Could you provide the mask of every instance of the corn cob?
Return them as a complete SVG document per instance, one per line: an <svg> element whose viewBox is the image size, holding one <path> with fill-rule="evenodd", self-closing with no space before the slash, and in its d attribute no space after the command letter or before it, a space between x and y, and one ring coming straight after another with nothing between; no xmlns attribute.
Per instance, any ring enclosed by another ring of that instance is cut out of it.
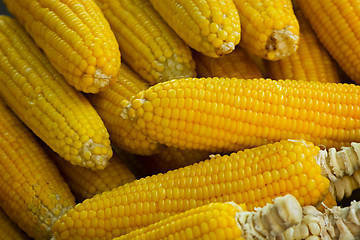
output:
<svg viewBox="0 0 360 240"><path fill-rule="evenodd" d="M164 21L152 6L148 0L98 0L98 4L109 22L118 41L123 60L130 66L143 78L151 84L181 77L195 77L196 75L194 62L189 48Z"/></svg>
<svg viewBox="0 0 360 240"><path fill-rule="evenodd" d="M104 168L112 154L108 132L96 111L82 94L71 87L66 82L56 71L35 44L15 20L6 16L0 16L0 95L22 121L38 136L57 153L73 164L98 169Z"/></svg>
<svg viewBox="0 0 360 240"><path fill-rule="evenodd" d="M301 207L294 196L288 195L284 197L279 197L275 199L273 204L269 204L256 210L256 212L247 212L240 206L232 202L222 203L214 203L186 211L163 220L144 228L133 231L115 239L117 240L134 239L138 240L143 239L216 239L228 240L243 239L264 239L278 236L287 229L301 222L302 212Z"/></svg>
<svg viewBox="0 0 360 240"><path fill-rule="evenodd" d="M353 201L350 206L343 208L339 206L332 207L331 209L326 209L324 214L312 206L305 206L302 211L303 215L301 223L295 226L286 229L283 233L278 236L278 239L284 239L288 240L303 239L315 240L326 239L341 239L345 240L356 239L360 238L360 202Z"/></svg>
<svg viewBox="0 0 360 240"><path fill-rule="evenodd" d="M312 142L317 145L321 144L329 148L334 147L348 146L352 141L360 142L360 103L359 99L360 87L352 84L331 84L291 80L278 81L267 79L254 79L218 78L192 78L178 79L155 85L146 90L139 93L129 102L124 102L124 110L123 117L133 120L141 131L150 138L159 143L175 147L193 149L206 150L211 152L236 151L241 147L252 147L283 139L302 139Z"/></svg>
<svg viewBox="0 0 360 240"><path fill-rule="evenodd" d="M36 138L6 106L1 99L0 104L0 199L0 206L13 221L31 237L37 239L49 239L51 234L51 227L57 219L75 205L75 200L68 186L63 179L55 165L48 157Z"/></svg>
<svg viewBox="0 0 360 240"><path fill-rule="evenodd" d="M161 148L161 146L143 134L137 129L134 127L134 123L127 119L121 118L122 101L126 101L130 99L139 92L148 88L149 84L142 80L137 74L124 64L122 64L118 79L107 91L104 91L97 94L88 94L87 97L90 101L104 122L110 134L111 140L114 145L131 153L142 155L150 155L158 152Z"/></svg>
<svg viewBox="0 0 360 240"><path fill-rule="evenodd" d="M352 0L321 0L317 1L297 0L297 3L317 35L323 45L346 73L353 81L360 83L360 63L358 60L360 57L360 40L360 32L356 30L359 26L358 19L360 15L360 10L357 6L359 2Z"/></svg>
<svg viewBox="0 0 360 240"><path fill-rule="evenodd" d="M249 78L261 78L262 75L256 65L252 60L244 49L237 47L232 53L225 55L220 58L212 58L204 55L198 52L193 51L193 56L195 60L196 64L197 77L226 77Z"/></svg>
<svg viewBox="0 0 360 240"><path fill-rule="evenodd" d="M299 9L295 8L294 10L300 26L300 38L298 50L289 57L276 61L266 61L266 65L268 76L273 79L300 79L308 81L333 82L337 83L340 82L340 76L338 66L318 39L315 33Z"/></svg>
<svg viewBox="0 0 360 240"><path fill-rule="evenodd" d="M77 205L58 221L53 228L55 239L62 239L76 238L83 239L95 238L108 239L125 234L135 229L143 227L181 212L214 202L220 202L233 201L239 204L244 203L249 211L257 207L261 207L269 203L276 197L291 194L296 197L301 205L318 204L328 191L329 180L321 175L321 170L315 159L320 149L312 144L299 141L283 141L222 156L218 155L208 160L162 174L155 175L137 180L119 187L111 191L100 194Z"/></svg>
<svg viewBox="0 0 360 240"><path fill-rule="evenodd" d="M77 201L80 202L88 198L90 198L99 193L110 190L126 183L131 182L135 180L134 174L130 171L121 158L119 158L115 153L110 160L108 165L105 169L101 170L94 171L83 167L73 165L66 161L53 151L49 150L51 158L54 160L57 166L65 180L67 182Z"/></svg>
<svg viewBox="0 0 360 240"><path fill-rule="evenodd" d="M10 219L2 209L0 209L0 239L5 240L22 240L29 239L25 233Z"/></svg>
<svg viewBox="0 0 360 240"><path fill-rule="evenodd" d="M65 78L67 82L78 90L86 92L97 93L116 79L120 65L120 51L115 37L107 21L99 8L94 1L82 0L47 1L33 0L4 0L9 12L14 15L25 28L35 41L38 46L42 49L52 64Z"/></svg>
<svg viewBox="0 0 360 240"><path fill-rule="evenodd" d="M265 59L272 60L278 60L291 55L297 50L299 39L299 25L292 8L292 4L291 0L279 0L261 1L245 0L233 0L239 13L242 31L242 38L240 45L253 54Z"/></svg>
<svg viewBox="0 0 360 240"><path fill-rule="evenodd" d="M208 0L204 1L186 0L181 1L177 0L159 1L161 0L150 0L153 6L159 13L162 17L187 44L192 48L210 57L218 57L233 51L235 47L240 41L240 21L239 16L233 1L229 0L222 0L212 1Z"/></svg>
<svg viewBox="0 0 360 240"><path fill-rule="evenodd" d="M137 156L137 164L138 164L137 168L141 167L144 171L138 170L138 172L142 172L142 176L147 176L159 173L164 173L168 171L187 166L206 159L210 156L210 152L206 151L193 150L173 148L174 147L168 147L163 149L158 153L152 155L146 156Z"/></svg>

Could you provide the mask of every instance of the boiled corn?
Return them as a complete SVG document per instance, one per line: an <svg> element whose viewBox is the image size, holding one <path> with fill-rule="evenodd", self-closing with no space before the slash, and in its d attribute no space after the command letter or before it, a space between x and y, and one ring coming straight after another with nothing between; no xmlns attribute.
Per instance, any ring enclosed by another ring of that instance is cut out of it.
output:
<svg viewBox="0 0 360 240"><path fill-rule="evenodd" d="M157 153L161 150L161 146L143 134L135 127L133 122L127 119L122 118L121 115L122 101L129 100L139 92L148 88L150 85L143 80L132 70L127 65L122 64L120 73L117 82L115 83L106 91L96 94L90 94L86 96L90 101L104 122L106 127L109 131L112 143L118 147L132 153L142 155L149 155Z"/></svg>
<svg viewBox="0 0 360 240"><path fill-rule="evenodd" d="M218 57L233 51L236 45L239 43L241 34L239 14L232 0L218 0L214 1L208 0L201 1L193 0L169 0L165 1L159 0L150 0L153 6L167 23L190 47L210 57Z"/></svg>
<svg viewBox="0 0 360 240"><path fill-rule="evenodd" d="M56 166L46 154L36 138L5 104L0 100L0 191L0 206L13 221L31 237L37 239L49 239L52 233L51 228L57 219L64 214L75 205L75 200L68 186L61 176Z"/></svg>
<svg viewBox="0 0 360 240"><path fill-rule="evenodd" d="M116 79L120 65L120 53L117 41L108 23L100 9L93 0L56 0L52 1L40 0L4 0L9 12L13 14L25 28L35 41L37 45L41 47L53 66L64 76L67 82L78 90L86 92L96 93L103 89Z"/></svg>
<svg viewBox="0 0 360 240"><path fill-rule="evenodd" d="M256 209L256 212L247 212L240 206L232 202L222 203L214 203L186 211L163 220L144 228L133 231L116 239L116 240L135 239L185 239L220 239L224 240L247 239L249 240L258 239L261 235L264 239L278 236L287 229L301 222L302 212L301 207L294 196L288 195L284 197L279 197L275 199L273 204L269 204L262 208Z"/></svg>
<svg viewBox="0 0 360 240"><path fill-rule="evenodd" d="M130 66L145 80L152 84L176 78L185 77L196 77L194 60L192 58L190 49L164 21L152 6L148 0L98 0L99 5L110 24L118 41L123 60Z"/></svg>
<svg viewBox="0 0 360 240"><path fill-rule="evenodd" d="M66 83L59 73L54 69L45 56L15 20L6 16L0 16L0 95L22 121L38 136L56 152L73 164L96 169L103 169L112 155L112 150L110 144L109 135L99 115L84 96Z"/></svg>
<svg viewBox="0 0 360 240"><path fill-rule="evenodd" d="M316 1L308 0L296 0L299 6L323 45L346 73L353 81L360 83L360 63L358 59L360 58L360 32L358 31L359 25L360 10L358 7L358 1L354 0L320 0Z"/></svg>
<svg viewBox="0 0 360 240"><path fill-rule="evenodd" d="M292 79L296 80L300 79L308 81L333 82L340 82L340 78L339 67L318 39L315 33L299 9L295 8L295 13L300 25L300 38L298 50L290 56L277 61L266 61L267 76L273 79Z"/></svg>
<svg viewBox="0 0 360 240"><path fill-rule="evenodd" d="M272 60L278 60L291 55L297 50L299 41L299 24L293 10L291 0L271 0L267 1L249 0L233 0L238 10L240 18L242 33L242 38L240 44L243 47L251 53L265 59Z"/></svg>
<svg viewBox="0 0 360 240"><path fill-rule="evenodd" d="M313 144L299 141L284 141L279 142L222 156L217 155L205 161L162 174L155 175L143 178L98 195L79 204L71 210L56 223L53 228L55 239L62 239L76 238L83 239L96 238L108 239L128 233L135 229L140 228L187 210L214 202L220 202L233 201L239 204L244 203L249 211L257 207L261 207L271 202L276 197L291 194L296 197L301 205L311 204L315 205L321 202L328 190L329 180L321 175L321 169L315 158L321 149Z"/></svg>
<svg viewBox="0 0 360 240"><path fill-rule="evenodd" d="M191 78L179 79L157 84L139 93L129 102L123 102L124 110L123 117L133 120L141 132L158 143L174 147L204 150L212 152L235 151L242 147L252 147L283 139L303 139L312 142L317 145L323 145L329 148L334 147L348 146L352 142L360 142L360 86L352 84L336 84L290 80L251 79L219 78Z"/></svg>

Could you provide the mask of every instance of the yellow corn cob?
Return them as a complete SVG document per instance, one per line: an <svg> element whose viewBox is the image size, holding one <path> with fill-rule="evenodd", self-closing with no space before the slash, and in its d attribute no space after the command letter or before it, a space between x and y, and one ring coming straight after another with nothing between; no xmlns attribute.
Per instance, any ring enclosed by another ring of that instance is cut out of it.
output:
<svg viewBox="0 0 360 240"><path fill-rule="evenodd" d="M121 158L120 158L115 154L110 160L108 165L105 169L96 171L82 167L73 165L66 161L57 154L55 152L49 151L51 155L50 155L55 162L66 182L67 182L77 201L80 202L97 194L102 192L107 191L124 184L135 180L134 174L130 171Z"/></svg>
<svg viewBox="0 0 360 240"><path fill-rule="evenodd" d="M196 75L194 62L189 48L164 21L155 10L148 0L97 0L99 5L110 24L118 41L123 60L127 63L142 77L151 84L181 77L195 77Z"/></svg>
<svg viewBox="0 0 360 240"><path fill-rule="evenodd" d="M110 88L97 94L88 94L87 96L90 101L104 122L110 134L112 143L121 148L131 153L142 155L150 155L158 152L161 148L161 146L143 134L135 127L133 122L127 119L121 118L122 110L121 112L122 106L121 105L122 101L130 99L139 92L148 88L149 84L142 80L137 74L124 64L122 64L118 79Z"/></svg>
<svg viewBox="0 0 360 240"><path fill-rule="evenodd" d="M56 166L46 154L44 150L38 142L36 138L6 106L2 100L0 100L0 191L0 206L13 221L31 237L37 239L49 239L51 235L51 227L57 219L75 205L75 200L68 186L61 176Z"/></svg>
<svg viewBox="0 0 360 240"><path fill-rule="evenodd" d="M240 45L253 54L265 59L272 60L278 60L291 55L297 50L299 39L299 25L292 8L292 4L291 0L271 0L267 1L249 0L233 0L238 10L240 18L242 30L242 39Z"/></svg>
<svg viewBox="0 0 360 240"><path fill-rule="evenodd" d="M163 149L158 153L148 156L138 156L135 164L138 164L137 168L141 168L144 170L136 170L142 173L143 176L153 175L159 173L164 173L168 171L187 166L206 159L210 156L210 152L206 151L193 150L185 149L181 149L170 147L168 147Z"/></svg>
<svg viewBox="0 0 360 240"><path fill-rule="evenodd" d="M338 66L318 39L311 27L299 9L295 7L295 13L299 22L300 28L300 41L298 50L289 57L276 61L266 61L267 76L273 79L300 79L308 81L333 82L340 82L340 78Z"/></svg>
<svg viewBox="0 0 360 240"><path fill-rule="evenodd" d="M159 0L150 0L153 6L163 18L188 45L194 49L210 57L218 57L231 52L240 41L240 22L239 15L232 0L218 0L214 1L208 0L201 1L193 0L169 0L165 1Z"/></svg>
<svg viewBox="0 0 360 240"><path fill-rule="evenodd" d="M356 30L359 26L358 19L360 16L360 10L358 7L358 1L352 0L320 0L316 1L308 0L297 0L297 3L317 35L320 41L351 79L360 84L360 63L358 60L360 57L360 32Z"/></svg>
<svg viewBox="0 0 360 240"><path fill-rule="evenodd" d="M157 84L138 94L128 103L124 102L124 116L134 120L138 128L151 139L165 145L182 148L205 150L213 152L236 151L242 147L258 146L273 141L284 139L304 139L329 148L333 146L337 148L349 145L351 141L360 142L360 87L352 84L336 84L290 80L279 81L267 79L207 78L184 78Z"/></svg>
<svg viewBox="0 0 360 240"><path fill-rule="evenodd" d="M226 77L249 78L261 78L262 75L256 65L249 56L244 49L238 47L231 53L223 56L219 58L212 58L204 55L198 52L193 51L193 54L196 64L197 77Z"/></svg>
<svg viewBox="0 0 360 240"><path fill-rule="evenodd" d="M25 28L35 41L37 45L41 47L53 66L64 76L67 82L78 90L94 93L98 92L115 80L119 70L120 64L120 51L115 37L110 28L109 24L98 7L93 0L56 0L52 1L40 0L4 0L9 12L15 16Z"/></svg>
<svg viewBox="0 0 360 240"><path fill-rule="evenodd" d="M5 240L22 240L29 239L25 233L10 219L2 209L0 209L0 239Z"/></svg>
<svg viewBox="0 0 360 240"><path fill-rule="evenodd" d="M0 16L0 95L22 121L38 136L57 153L73 164L98 169L104 168L112 154L108 132L99 116L88 100L79 92L70 86L66 82L56 71L35 44L15 20L5 16Z"/></svg>
<svg viewBox="0 0 360 240"><path fill-rule="evenodd" d="M163 220L146 227L131 232L116 239L117 240L134 239L138 240L143 239L181 239L185 240L196 239L211 239L234 240L247 239L249 240L256 239L260 236L267 239L278 236L284 231L293 226L301 222L302 212L301 207L294 196L289 195L275 199L274 204L269 204L263 208L256 209L256 212L247 212L240 206L232 202L222 203L214 203L186 211Z"/></svg>
<svg viewBox="0 0 360 240"><path fill-rule="evenodd" d="M182 168L162 174L155 175L137 180L119 187L111 191L100 194L77 205L58 221L53 228L55 239L68 239L72 238L85 239L97 238L108 239L127 233L133 230L153 223L189 209L215 202L233 201L238 204L245 203L248 210L270 203L275 197L283 196L289 193L296 197L301 205L319 203L327 192L329 185L329 180L321 175L321 169L315 159L320 149L312 144L299 141L291 141L283 140L283 141L237 152L230 155L219 156Z"/></svg>

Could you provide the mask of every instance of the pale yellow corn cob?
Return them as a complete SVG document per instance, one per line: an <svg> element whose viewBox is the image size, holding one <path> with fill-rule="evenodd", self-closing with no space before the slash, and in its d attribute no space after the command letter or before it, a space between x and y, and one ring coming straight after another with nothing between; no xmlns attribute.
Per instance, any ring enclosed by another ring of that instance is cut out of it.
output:
<svg viewBox="0 0 360 240"><path fill-rule="evenodd" d="M44 0L4 0L9 12L13 14L25 28L35 41L37 45L41 47L53 66L64 76L67 82L78 90L95 93L98 92L115 80L119 70L120 64L120 51L115 37L110 28L109 24L98 7L93 0L56 0L52 1Z"/></svg>
<svg viewBox="0 0 360 240"><path fill-rule="evenodd" d="M218 57L228 53L232 52L240 40L240 22L239 15L232 0L206 0L202 1L192 0L169 0L165 1L159 0L150 0L153 6L159 13L162 17L189 46L198 51L210 57Z"/></svg>
<svg viewBox="0 0 360 240"><path fill-rule="evenodd" d="M49 239L52 233L51 229L56 220L75 205L74 197L70 191L69 187L61 176L56 166L47 155L35 136L15 115L12 111L6 107L4 102L0 99L0 206L13 221L31 237L37 239Z"/></svg>
<svg viewBox="0 0 360 240"><path fill-rule="evenodd" d="M212 58L204 55L198 52L194 51L193 54L196 64L197 77L226 77L249 78L261 78L262 76L260 71L244 49L238 47L231 53L223 56L219 58Z"/></svg>
<svg viewBox="0 0 360 240"><path fill-rule="evenodd" d="M53 67L45 56L15 20L6 16L0 16L0 95L22 121L52 149L73 164L96 169L103 169L112 155L112 150L110 144L109 135L99 115L84 96L69 85Z"/></svg>
<svg viewBox="0 0 360 240"><path fill-rule="evenodd" d="M358 7L358 1L354 0L319 0L315 1L309 0L296 0L299 6L323 45L346 73L353 81L360 83L360 63L358 59L360 58L360 32L358 31L359 25L360 10Z"/></svg>
<svg viewBox="0 0 360 240"><path fill-rule="evenodd" d="M195 64L192 58L190 49L164 21L152 6L148 0L97 0L98 4L109 22L116 37L122 54L122 59L130 66L145 80L152 84L176 78L185 77L196 77Z"/></svg>
<svg viewBox="0 0 360 240"><path fill-rule="evenodd" d="M134 239L138 240L143 239L181 239L185 240L196 239L213 239L232 240L249 239L247 240L257 239L274 238L292 226L301 223L302 211L301 207L294 196L288 195L284 197L279 197L275 199L273 204L269 204L262 208L258 208L255 212L247 212L240 206L232 202L222 203L213 203L201 207L195 208L168 218L141 229L135 230L127 234L115 239L116 240Z"/></svg>
<svg viewBox="0 0 360 240"><path fill-rule="evenodd" d="M103 120L107 129L108 129L112 143L118 147L132 153L142 155L150 155L160 151L161 150L161 146L143 134L135 127L133 122L127 119L121 118L122 101L129 100L140 91L145 90L150 86L143 80L132 70L127 65L122 64L118 79L110 88L103 92L96 94L88 94L87 97Z"/></svg>
<svg viewBox="0 0 360 240"><path fill-rule="evenodd" d="M218 155L206 160L189 166L165 173L143 178L98 195L79 204L54 225L53 230L56 239L67 239L71 238L86 239L96 238L109 239L129 232L135 229L147 226L151 224L184 211L214 202L222 202L233 201L239 204L246 204L247 209L251 211L256 207L261 207L271 202L275 197L291 194L299 201L300 205L317 204L322 201L329 188L329 180L321 175L321 168L317 163L316 158L319 153L320 149L312 144L300 141L284 141L279 142L222 156Z"/></svg>
<svg viewBox="0 0 360 240"><path fill-rule="evenodd" d="M55 162L65 180L68 184L75 197L77 202L80 202L97 194L107 191L111 190L126 183L134 181L135 177L121 158L115 154L113 156L110 160L108 165L105 169L101 170L93 170L82 167L73 165L66 161L57 154L49 149L49 153L51 157Z"/></svg>
<svg viewBox="0 0 360 240"><path fill-rule="evenodd" d="M277 239L296 240L300 239L315 240L327 239L329 240L333 239L350 240L358 239L360 236L360 201L354 201L348 206L343 208L339 206L335 206L329 209L325 209L325 213L322 213L312 206L307 206L303 207L303 215L301 223L285 230L284 233L279 235Z"/></svg>
<svg viewBox="0 0 360 240"><path fill-rule="evenodd" d="M124 102L124 117L133 120L141 131L150 138L159 143L174 147L204 150L212 152L233 151L247 147L259 146L266 143L283 139L304 139L329 148L334 147L349 146L351 142L360 142L360 86L349 84L335 84L294 80L287 80L220 78L192 78L178 79L155 85L139 93L129 102Z"/></svg>
<svg viewBox="0 0 360 240"><path fill-rule="evenodd" d="M297 50L299 41L299 25L292 8L292 4L291 0L270 0L266 1L256 0L233 0L238 10L241 22L242 38L240 44L243 47L251 53L265 59L272 60L278 60L291 55Z"/></svg>
<svg viewBox="0 0 360 240"><path fill-rule="evenodd" d="M298 50L290 56L278 61L266 61L267 76L273 79L292 79L296 80L300 79L308 81L333 82L340 82L339 67L318 39L315 33L299 9L295 7L295 13L300 25L300 38Z"/></svg>
<svg viewBox="0 0 360 240"><path fill-rule="evenodd" d="M5 240L26 240L30 238L12 221L1 208L0 211L0 239Z"/></svg>

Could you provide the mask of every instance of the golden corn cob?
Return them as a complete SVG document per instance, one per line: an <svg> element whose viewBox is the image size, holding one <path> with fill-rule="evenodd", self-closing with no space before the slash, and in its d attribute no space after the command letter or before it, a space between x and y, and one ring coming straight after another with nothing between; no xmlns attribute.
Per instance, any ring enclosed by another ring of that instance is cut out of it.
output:
<svg viewBox="0 0 360 240"><path fill-rule="evenodd" d="M137 168L141 168L144 170L137 170L145 176L151 175L159 173L164 173L168 171L187 166L206 159L210 156L210 152L206 151L194 150L184 149L180 149L172 147L167 147L162 149L159 153L147 156L138 156L136 160Z"/></svg>
<svg viewBox="0 0 360 240"><path fill-rule="evenodd" d="M234 0L234 4L235 4L239 13L242 31L242 38L240 45L253 54L265 59L272 60L278 60L291 55L297 50L299 39L299 25L292 8L292 4L291 0L271 0L267 1L241 0Z"/></svg>
<svg viewBox="0 0 360 240"><path fill-rule="evenodd" d="M336 84L290 80L281 81L266 79L205 78L184 78L157 84L138 94L128 103L124 102L124 117L132 119L143 133L158 143L181 148L205 150L213 152L236 151L242 147L252 147L283 139L304 139L317 145L321 144L329 148L334 147L348 146L352 141L360 143L360 102L359 98L360 87L352 84Z"/></svg>
<svg viewBox="0 0 360 240"><path fill-rule="evenodd" d="M55 221L75 205L75 200L68 186L61 176L56 166L46 154L44 150L36 138L6 106L4 102L0 99L0 196L0 206L13 221L31 237L37 239L49 239L51 235L51 228Z"/></svg>
<svg viewBox="0 0 360 240"><path fill-rule="evenodd" d="M98 169L104 168L112 154L108 132L99 116L88 100L79 92L70 86L66 82L53 67L31 39L15 20L6 16L0 16L0 95L22 121L38 136L57 153L73 164Z"/></svg>
<svg viewBox="0 0 360 240"><path fill-rule="evenodd" d="M93 0L67 0L61 1L57 0L53 1L35 0L4 0L9 12L13 14L25 28L35 41L38 46L42 49L52 64L65 78L67 82L78 90L86 92L97 93L116 79L120 65L120 51L115 37L110 28L109 24L98 7Z"/></svg>
<svg viewBox="0 0 360 240"><path fill-rule="evenodd" d="M273 204L269 204L262 208L256 209L256 212L247 212L240 206L232 202L222 203L213 203L186 211L173 216L148 226L131 232L115 239L118 240L132 239L136 240L145 239L181 239L185 240L189 239L220 239L224 240L249 239L247 240L258 239L260 235L265 239L281 235L283 231L301 222L302 212L301 207L294 196L288 195L284 197L279 197L275 199Z"/></svg>
<svg viewBox="0 0 360 240"><path fill-rule="evenodd" d="M297 3L317 35L323 45L346 73L353 81L360 83L360 63L358 60L360 57L360 32L356 30L359 26L357 20L360 15L360 10L358 7L358 2L354 0L320 0L316 1L308 0L297 0Z"/></svg>
<svg viewBox="0 0 360 240"><path fill-rule="evenodd" d="M223 56L219 58L212 58L204 55L198 52L193 51L193 56L195 60L196 64L197 77L226 77L249 78L261 78L262 76L260 71L244 49L238 47L231 53Z"/></svg>
<svg viewBox="0 0 360 240"><path fill-rule="evenodd" d="M219 0L213 1L207 0L203 1L189 0L169 0L165 1L159 0L150 0L153 6L159 13L162 17L187 44L192 48L210 57L218 57L231 52L240 41L240 22L239 15L232 0Z"/></svg>
<svg viewBox="0 0 360 240"><path fill-rule="evenodd" d="M10 219L2 209L0 209L0 239L5 240L24 240L29 239L27 235Z"/></svg>
<svg viewBox="0 0 360 240"><path fill-rule="evenodd" d="M148 88L150 85L143 80L132 70L127 65L122 64L118 79L110 88L97 94L88 94L87 97L90 101L104 122L104 123L110 134L112 143L118 147L132 153L142 155L150 155L158 152L161 148L161 146L143 134L135 127L133 122L127 119L121 118L122 101L126 101L130 99L139 92Z"/></svg>
<svg viewBox="0 0 360 240"><path fill-rule="evenodd" d="M97 0L98 4L109 22L118 41L123 60L127 63L143 78L151 84L181 77L196 77L195 64L192 58L190 49L164 21L152 6L148 0Z"/></svg>
<svg viewBox="0 0 360 240"><path fill-rule="evenodd" d="M49 153L51 157L55 162L66 182L67 182L77 201L80 202L88 198L90 198L99 193L105 192L124 184L135 180L135 176L129 169L126 165L121 158L119 158L115 153L110 160L108 165L105 169L96 171L82 167L73 165L66 161L57 154L50 150Z"/></svg>
<svg viewBox="0 0 360 240"><path fill-rule="evenodd" d="M300 79L308 81L333 82L337 83L340 82L340 78L339 69L335 61L331 57L327 51L318 39L316 35L302 13L298 8L295 8L295 13L300 25L300 41L298 50L289 57L276 61L266 61L267 76L273 79L292 79L296 80Z"/></svg>
<svg viewBox="0 0 360 240"><path fill-rule="evenodd" d="M316 162L316 157L320 149L312 144L299 141L283 141L222 156L218 155L207 160L182 168L162 174L155 175L137 180L119 187L111 191L100 194L77 205L58 221L53 228L55 239L62 239L76 238L83 239L95 238L108 239L127 233L135 229L143 227L181 212L214 202L220 202L233 201L238 204L245 203L248 210L263 206L271 202L276 197L291 194L296 197L301 205L310 204L318 205L328 191L329 180L321 175L321 168Z"/></svg>

